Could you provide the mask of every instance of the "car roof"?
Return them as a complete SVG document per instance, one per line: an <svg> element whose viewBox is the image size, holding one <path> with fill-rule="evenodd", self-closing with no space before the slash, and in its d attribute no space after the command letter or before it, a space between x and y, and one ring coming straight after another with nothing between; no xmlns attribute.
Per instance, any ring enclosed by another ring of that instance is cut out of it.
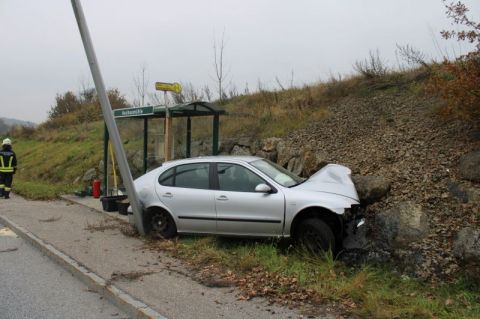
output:
<svg viewBox="0 0 480 319"><path fill-rule="evenodd" d="M264 159L256 156L249 156L227 155L219 155L217 156L203 156L191 158L181 159L174 160L163 163L162 166L168 166L168 167L177 165L182 164L202 162L223 162L221 161L230 162L243 162L248 163L257 160Z"/></svg>

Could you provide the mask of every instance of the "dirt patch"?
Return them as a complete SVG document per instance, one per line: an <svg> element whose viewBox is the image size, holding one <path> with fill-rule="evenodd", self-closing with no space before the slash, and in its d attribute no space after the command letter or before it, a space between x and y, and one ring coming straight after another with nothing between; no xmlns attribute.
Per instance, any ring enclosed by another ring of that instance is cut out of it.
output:
<svg viewBox="0 0 480 319"><path fill-rule="evenodd" d="M11 249L0 250L0 253L13 252L18 250L18 248L9 248Z"/></svg>
<svg viewBox="0 0 480 319"><path fill-rule="evenodd" d="M63 217L59 216L57 217L52 217L45 219L40 219L37 221L41 222L46 223L52 222L55 222L61 219Z"/></svg>
<svg viewBox="0 0 480 319"><path fill-rule="evenodd" d="M153 271L133 271L131 272L114 272L112 273L110 278L108 281L109 284L116 281L133 281L138 280L145 276L150 275L156 273Z"/></svg>
<svg viewBox="0 0 480 319"><path fill-rule="evenodd" d="M128 223L122 222L120 222L118 228L123 235L127 237L131 237L135 238L140 237L140 234L136 228L132 225Z"/></svg>
<svg viewBox="0 0 480 319"><path fill-rule="evenodd" d="M87 223L86 227L84 229L92 232L96 232L100 231L102 232L106 230L117 230L121 232L124 236L136 238L140 237L138 230L134 226L127 222L109 216L105 218L105 219L98 223L94 224Z"/></svg>
<svg viewBox="0 0 480 319"><path fill-rule="evenodd" d="M103 232L106 230L115 230L119 228L119 227L118 223L114 220L104 220L99 223L95 224L91 224L87 223L87 225L84 229L89 231L92 232L100 231Z"/></svg>

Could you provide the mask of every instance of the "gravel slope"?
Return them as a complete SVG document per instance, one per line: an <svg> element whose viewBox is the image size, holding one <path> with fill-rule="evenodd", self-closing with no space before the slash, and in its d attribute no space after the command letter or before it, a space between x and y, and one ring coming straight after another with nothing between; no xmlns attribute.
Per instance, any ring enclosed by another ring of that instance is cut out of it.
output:
<svg viewBox="0 0 480 319"><path fill-rule="evenodd" d="M355 174L384 176L393 182L389 197L368 207L368 216L372 222L375 214L391 207L402 201L408 200L421 204L430 219L431 232L425 240L411 247L417 256L417 263L413 270L418 276L434 279L441 277L447 278L457 270L458 266L452 254L452 243L459 229L468 225L480 225L480 204L472 199L466 204L463 199L454 197L451 190L457 188L473 190L478 194L479 186L466 181L460 180L457 168L460 156L480 148L480 132L470 125L459 121L446 121L439 117L435 111L434 101L414 95L410 92L399 94L385 93L372 97L343 99L329 108L330 116L324 121L315 123L302 130L290 134L287 139L295 143L302 144L306 142L315 149L325 152L329 161L343 164L351 168Z"/></svg>

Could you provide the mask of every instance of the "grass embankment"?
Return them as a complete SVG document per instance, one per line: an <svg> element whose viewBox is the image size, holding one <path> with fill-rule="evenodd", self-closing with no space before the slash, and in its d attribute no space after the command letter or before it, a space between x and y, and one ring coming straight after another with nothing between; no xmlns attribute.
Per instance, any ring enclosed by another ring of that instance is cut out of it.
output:
<svg viewBox="0 0 480 319"><path fill-rule="evenodd" d="M18 160L18 170L15 176L13 188L14 192L31 199L52 199L63 193L71 192L75 189L85 188L81 181L73 182L83 175L88 168L97 168L99 163L103 156L103 124L99 122L88 126L72 127L55 130L37 130L31 138L20 137L14 138L14 147Z"/></svg>
<svg viewBox="0 0 480 319"><path fill-rule="evenodd" d="M270 242L207 237L199 238L182 237L177 241L164 241L151 243L155 249L165 250L187 262L201 274L209 276L216 274L225 280L230 280L242 290L241 299L248 299L258 296L264 296L282 304L303 306L313 301L313 305L332 302L344 312L370 318L480 318L480 296L474 286L470 288L464 280L454 284L430 284L390 271L387 265L383 268L371 265L365 265L357 267L348 267L344 263L337 261L329 254L322 256L313 256L297 250L290 246L274 241ZM308 306L306 311L313 311Z"/></svg>

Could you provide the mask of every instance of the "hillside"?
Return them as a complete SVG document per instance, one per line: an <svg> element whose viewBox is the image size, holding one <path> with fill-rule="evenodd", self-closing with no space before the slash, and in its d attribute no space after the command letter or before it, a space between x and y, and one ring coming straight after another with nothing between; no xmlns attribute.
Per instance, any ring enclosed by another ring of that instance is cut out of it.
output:
<svg viewBox="0 0 480 319"><path fill-rule="evenodd" d="M460 158L467 153L480 149L480 138L478 130L470 124L457 120L447 120L438 115L439 101L424 94L424 88L428 75L423 69L405 72L398 72L371 79L360 76L341 81L335 80L325 83L273 92L265 91L233 98L224 104L230 115L222 118L221 125L222 151L228 153L255 154L270 158L289 168L307 176L320 167L320 163L338 163L350 167L355 175L367 176L372 175L387 179L391 185L388 196L366 208L375 247L375 234L382 232L376 226L376 216L405 202L420 206L430 225L428 235L420 241L380 258L387 259L393 257L407 262L402 266L422 278L450 278L460 267L452 256L453 242L459 230L466 225L479 225L480 221L478 184L460 179L457 168ZM81 176L89 169L98 167L103 155L103 126L101 121L52 129L46 125L16 140L15 146L20 164L15 190L22 194L39 198L50 198L59 192L82 188ZM193 127L195 140L208 140L210 120L198 120ZM263 146L270 137L279 137L284 146L282 150ZM305 154L317 159L318 163L306 170ZM141 144L133 138L126 139L129 150ZM198 148L194 153L202 154Z"/></svg>
<svg viewBox="0 0 480 319"><path fill-rule="evenodd" d="M1 119L6 125L11 126L15 126L17 125L22 126L33 127L38 125L30 121L26 121L17 119L0 117L0 121Z"/></svg>
<svg viewBox="0 0 480 319"><path fill-rule="evenodd" d="M0 134L4 134L10 130L13 126L33 127L37 126L36 125L36 124L32 122L15 119L10 118L6 118L0 117Z"/></svg>

